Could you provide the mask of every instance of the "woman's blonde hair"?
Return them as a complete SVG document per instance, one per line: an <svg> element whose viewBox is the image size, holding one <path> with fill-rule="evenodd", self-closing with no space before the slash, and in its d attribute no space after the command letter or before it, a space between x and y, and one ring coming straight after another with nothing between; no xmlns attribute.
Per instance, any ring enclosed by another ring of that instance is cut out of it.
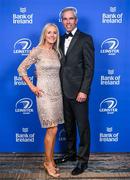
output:
<svg viewBox="0 0 130 180"><path fill-rule="evenodd" d="M47 23L43 28L41 35L40 40L38 45L44 45L45 41L45 36L47 28L51 26L55 27L57 32L57 39L54 45L54 47L53 47L58 54L58 55L61 59L61 53L59 48L59 44L60 40L59 30L56 24L52 23Z"/></svg>

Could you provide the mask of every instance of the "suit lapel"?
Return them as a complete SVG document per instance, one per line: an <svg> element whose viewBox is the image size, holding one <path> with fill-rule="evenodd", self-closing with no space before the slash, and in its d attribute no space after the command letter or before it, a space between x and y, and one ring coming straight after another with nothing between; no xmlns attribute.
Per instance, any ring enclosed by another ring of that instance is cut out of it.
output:
<svg viewBox="0 0 130 180"><path fill-rule="evenodd" d="M67 51L66 56L71 52L71 50L75 44L79 36L79 32L80 33L78 29L75 34L70 43L69 47Z"/></svg>
<svg viewBox="0 0 130 180"><path fill-rule="evenodd" d="M80 32L81 31L77 30L73 38L72 39L68 49L66 55L63 56L61 63L63 63L63 65L66 61L66 57L71 51L71 50L75 44L79 36ZM65 36L64 34L61 38L60 44L60 48L61 48L63 55L64 53L64 46L65 40Z"/></svg>

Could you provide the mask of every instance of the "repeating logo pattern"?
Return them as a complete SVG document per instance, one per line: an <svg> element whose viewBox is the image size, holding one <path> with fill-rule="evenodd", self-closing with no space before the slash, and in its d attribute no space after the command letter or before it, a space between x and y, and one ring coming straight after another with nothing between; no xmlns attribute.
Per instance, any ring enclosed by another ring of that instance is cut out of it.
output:
<svg viewBox="0 0 130 180"><path fill-rule="evenodd" d="M14 43L14 48L13 53L15 54L28 55L30 51L30 49L32 45L32 43L30 39L26 38L22 38L18 40Z"/></svg>
<svg viewBox="0 0 130 180"><path fill-rule="evenodd" d="M108 97L110 98L107 98L101 101L100 106L99 112L100 111L102 113L113 114L119 110L116 108L117 104L117 99L112 97Z"/></svg>
<svg viewBox="0 0 130 180"><path fill-rule="evenodd" d="M119 49L118 48L119 44L119 40L116 38L108 38L102 42L101 47L100 53L110 55L115 55L119 53Z"/></svg>
<svg viewBox="0 0 130 180"><path fill-rule="evenodd" d="M25 114L29 114L33 112L33 107L32 109L33 104L33 100L32 102L31 98L23 98L19 100L16 102L15 108L15 112Z"/></svg>

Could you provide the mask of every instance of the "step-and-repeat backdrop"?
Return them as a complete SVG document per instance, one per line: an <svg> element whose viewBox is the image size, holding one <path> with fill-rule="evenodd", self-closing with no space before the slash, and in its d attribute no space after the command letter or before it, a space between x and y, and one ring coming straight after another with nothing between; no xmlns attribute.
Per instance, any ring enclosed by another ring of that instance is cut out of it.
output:
<svg viewBox="0 0 130 180"><path fill-rule="evenodd" d="M130 41L129 31L130 27L128 20L130 11L129 0L43 0L16 0L12 1L6 0L0 0L0 53L1 57L0 64L0 152L44 152L44 147L43 142L45 131L41 127L38 119L35 96L18 74L17 68L21 61L27 56L31 49L38 44L41 31L44 25L49 22L53 22L57 24L62 35L64 33L64 29L60 20L59 14L64 7L71 6L75 7L77 10L79 19L78 26L80 30L93 36L95 47L95 72L91 90L89 106L89 116L91 127L91 152L130 152L130 76L130 57L129 53ZM55 149L55 152L61 152L65 151L66 145L66 140L64 127L63 125L59 127ZM33 66L28 72L31 81L35 84L36 80L35 70ZM78 145L79 138L77 142Z"/></svg>

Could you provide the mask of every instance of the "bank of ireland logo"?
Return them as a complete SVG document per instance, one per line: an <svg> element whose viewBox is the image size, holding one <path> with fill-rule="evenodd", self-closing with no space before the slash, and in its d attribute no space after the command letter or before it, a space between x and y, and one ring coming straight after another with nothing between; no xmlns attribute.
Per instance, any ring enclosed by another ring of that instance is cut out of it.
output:
<svg viewBox="0 0 130 180"><path fill-rule="evenodd" d="M34 133L29 132L29 128L27 127L23 127L19 133L18 131L15 135L16 137L16 142L19 143L34 143L35 141L35 133L33 132Z"/></svg>
<svg viewBox="0 0 130 180"><path fill-rule="evenodd" d="M19 12L17 13L14 12L12 15L12 20L14 21L12 21L15 26L15 24L19 25L20 23L20 25L33 24L33 18L34 14L33 13L29 14L31 13L27 13L27 7L20 7L19 10Z"/></svg>
<svg viewBox="0 0 130 180"><path fill-rule="evenodd" d="M20 39L14 43L14 48L13 53L18 54L24 55L28 55L30 51L31 45L32 47L32 43L30 39L26 38L22 38Z"/></svg>
<svg viewBox="0 0 130 180"><path fill-rule="evenodd" d="M20 7L20 9L19 9L21 13L26 13L27 12L27 8L25 7Z"/></svg>
<svg viewBox="0 0 130 180"><path fill-rule="evenodd" d="M119 110L116 108L117 104L117 99L112 97L108 97L110 98L107 98L101 101L99 111L102 113L113 114Z"/></svg>
<svg viewBox="0 0 130 180"><path fill-rule="evenodd" d="M23 98L19 100L16 102L15 108L15 112L25 114L29 114L33 112L33 107L32 109L33 101L29 98Z"/></svg>
<svg viewBox="0 0 130 180"><path fill-rule="evenodd" d="M115 132L115 130L113 133L113 127L106 127L106 132L100 132L99 137L99 142L106 143L117 143L119 140L119 132Z"/></svg>
<svg viewBox="0 0 130 180"><path fill-rule="evenodd" d="M123 21L123 13L121 12L122 13L117 12L117 7L113 6L114 7L109 7L109 12L106 12L102 13L102 23L111 24L121 24Z"/></svg>
<svg viewBox="0 0 130 180"><path fill-rule="evenodd" d="M101 45L101 48L100 53L104 54L113 55L117 55L115 54L119 53L119 48L118 50L119 44L119 40L116 38L109 38L105 40L104 40Z"/></svg>
<svg viewBox="0 0 130 180"><path fill-rule="evenodd" d="M111 133L113 130L113 128L111 127L107 127L106 130L107 132Z"/></svg>

